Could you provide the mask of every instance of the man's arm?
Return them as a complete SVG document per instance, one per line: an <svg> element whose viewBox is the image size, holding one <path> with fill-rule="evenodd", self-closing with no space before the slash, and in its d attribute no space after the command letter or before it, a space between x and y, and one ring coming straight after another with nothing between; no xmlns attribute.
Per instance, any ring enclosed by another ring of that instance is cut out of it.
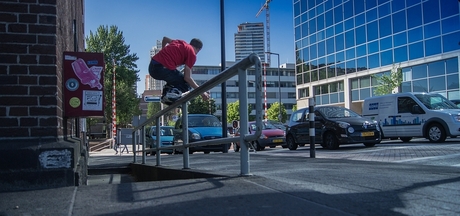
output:
<svg viewBox="0 0 460 216"><path fill-rule="evenodd" d="M162 49L164 47L172 41L172 39L168 37L164 36L162 42Z"/></svg>
<svg viewBox="0 0 460 216"><path fill-rule="evenodd" d="M185 65L184 72L184 79L191 87L195 89L199 87L198 85L191 76L191 71L193 71L189 67ZM201 96L202 96L203 100L208 100L209 98L209 97L208 93L204 92Z"/></svg>

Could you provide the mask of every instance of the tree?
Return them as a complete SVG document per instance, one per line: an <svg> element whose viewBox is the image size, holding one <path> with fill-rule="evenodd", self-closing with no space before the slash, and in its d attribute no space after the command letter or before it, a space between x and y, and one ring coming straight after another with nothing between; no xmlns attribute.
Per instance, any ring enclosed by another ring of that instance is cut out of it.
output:
<svg viewBox="0 0 460 216"><path fill-rule="evenodd" d="M386 74L372 75L372 78L376 78L378 85L375 89L374 92L375 95L383 95L388 94L395 93L399 92L399 87L400 89L403 80L402 77L402 69L398 66L393 65L393 67L389 74Z"/></svg>
<svg viewBox="0 0 460 216"><path fill-rule="evenodd" d="M215 104L215 100L211 98L207 101L204 101L201 96L198 96L191 100L189 105L188 106L188 113L191 114L213 114L215 113L217 109Z"/></svg>
<svg viewBox="0 0 460 216"><path fill-rule="evenodd" d="M287 114L286 110L282 104L281 105L281 120L279 119L280 109L280 103L278 102L274 102L267 111L267 115L269 120L279 121L281 122L285 122L287 118Z"/></svg>
<svg viewBox="0 0 460 216"><path fill-rule="evenodd" d="M157 113L161 110L161 106L160 103L148 103L147 108L148 108L147 111L147 118L150 119L153 115ZM156 120L154 120L151 124L150 126L156 125Z"/></svg>
<svg viewBox="0 0 460 216"><path fill-rule="evenodd" d="M295 104L294 106L293 104L292 112L298 111L297 110L297 104Z"/></svg>
<svg viewBox="0 0 460 216"><path fill-rule="evenodd" d="M236 102L230 103L228 104L227 109L227 122L231 122L235 120L239 121L240 119L240 114L239 110L240 104L239 106L239 101L234 101ZM251 113L252 109L250 105L248 105L248 113Z"/></svg>
<svg viewBox="0 0 460 216"><path fill-rule="evenodd" d="M137 81L139 81L137 66L135 62L139 59L136 54L130 54L130 46L125 44L123 33L115 26L99 26L97 30L94 34L91 30L86 40L86 52L98 52L104 54L105 67L104 82L105 114L105 119L110 120L106 123L109 124L112 122L112 102L113 70L116 66L116 88L117 124L121 127L125 127L132 122L132 116L141 114L141 110L139 108L139 100L137 97L135 86Z"/></svg>

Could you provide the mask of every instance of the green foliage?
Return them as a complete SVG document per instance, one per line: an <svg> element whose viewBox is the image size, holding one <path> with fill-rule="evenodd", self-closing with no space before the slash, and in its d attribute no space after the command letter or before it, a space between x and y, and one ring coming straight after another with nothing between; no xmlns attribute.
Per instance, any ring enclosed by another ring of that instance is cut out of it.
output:
<svg viewBox="0 0 460 216"><path fill-rule="evenodd" d="M105 67L104 82L105 114L105 118L109 120L107 123L112 123L112 118L113 72L114 66L116 71L116 86L117 124L121 127L125 127L132 122L132 116L141 114L141 110L139 108L139 100L137 97L135 86L136 86L136 82L140 80L138 74L137 65L134 63L139 59L136 54L130 54L130 46L125 44L125 40L121 31L120 32L116 26L99 26L97 30L94 34L91 30L86 40L86 52L96 52L104 54Z"/></svg>
<svg viewBox="0 0 460 216"><path fill-rule="evenodd" d="M276 103L271 104L270 108L268 108L267 112L267 116L269 120L284 122L287 120L287 113L285 108L281 103L281 107L279 102L274 102ZM281 120L279 120L280 111L280 107L281 109Z"/></svg>
<svg viewBox="0 0 460 216"><path fill-rule="evenodd" d="M240 120L240 114L239 110L240 104L239 106L239 101L235 101L235 102L227 104L227 122L231 122L235 120ZM248 113L251 113L252 109L250 105L248 105Z"/></svg>
<svg viewBox="0 0 460 216"><path fill-rule="evenodd" d="M402 69L398 66L397 68L394 64L393 67L390 73L386 74L372 75L372 78L376 78L378 85L375 89L374 92L375 95L384 95L393 93L394 89L398 88L398 92L403 80L402 77Z"/></svg>
<svg viewBox="0 0 460 216"><path fill-rule="evenodd" d="M294 112L297 111L297 104L293 105L292 111Z"/></svg>
<svg viewBox="0 0 460 216"><path fill-rule="evenodd" d="M148 108L147 111L147 119L150 119L154 114L158 113L161 109L161 104L159 103L148 103L147 108ZM156 120L155 120L149 125L152 126L156 125Z"/></svg>
<svg viewBox="0 0 460 216"><path fill-rule="evenodd" d="M173 121L168 121L167 124L167 126L175 126L175 123L177 122Z"/></svg>
<svg viewBox="0 0 460 216"><path fill-rule="evenodd" d="M191 114L213 114L215 113L217 109L215 104L215 100L213 99L212 98L207 101L204 101L201 96L198 96L190 101L190 103L188 106L188 113Z"/></svg>

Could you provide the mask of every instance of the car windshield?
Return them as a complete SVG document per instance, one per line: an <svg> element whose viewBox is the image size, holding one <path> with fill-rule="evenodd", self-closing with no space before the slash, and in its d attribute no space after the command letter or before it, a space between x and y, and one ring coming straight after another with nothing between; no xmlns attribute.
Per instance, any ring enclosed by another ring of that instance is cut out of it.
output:
<svg viewBox="0 0 460 216"><path fill-rule="evenodd" d="M338 118L355 117L359 117L360 115L351 110L341 107L318 107L317 109L324 117L329 118Z"/></svg>
<svg viewBox="0 0 460 216"><path fill-rule="evenodd" d="M171 127L161 127L160 130L160 135L165 136L173 136L173 128ZM152 132L152 135L155 136L156 136L156 128L154 127L151 128Z"/></svg>
<svg viewBox="0 0 460 216"><path fill-rule="evenodd" d="M188 127L222 127L222 125L218 118L214 116L189 116L188 123Z"/></svg>
<svg viewBox="0 0 460 216"><path fill-rule="evenodd" d="M173 129L169 127L167 128L161 128L161 135L168 136L173 136Z"/></svg>
<svg viewBox="0 0 460 216"><path fill-rule="evenodd" d="M450 101L441 95L439 94L415 94L415 95L428 109L432 110L451 109L458 109L458 107L456 106Z"/></svg>
<svg viewBox="0 0 460 216"><path fill-rule="evenodd" d="M265 122L265 120L262 125L262 130L273 129L278 129L277 127L269 122ZM250 126L252 131L255 131L256 129L256 125L255 123L251 123Z"/></svg>
<svg viewBox="0 0 460 216"><path fill-rule="evenodd" d="M280 122L275 121L271 120L268 120L268 123L272 124L273 126L279 129L285 130L287 128Z"/></svg>

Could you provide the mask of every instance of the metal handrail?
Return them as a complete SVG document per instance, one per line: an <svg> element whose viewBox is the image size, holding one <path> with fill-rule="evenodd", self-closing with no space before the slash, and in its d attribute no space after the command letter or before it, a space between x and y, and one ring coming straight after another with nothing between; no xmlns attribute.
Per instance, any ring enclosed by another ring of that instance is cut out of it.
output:
<svg viewBox="0 0 460 216"><path fill-rule="evenodd" d="M253 141L259 138L262 133L262 72L260 59L257 54L253 53L220 73L199 87L190 92L173 104L156 113L152 117L133 129L132 135L133 147L133 155L134 153L133 163L136 163L136 144L139 139L142 143L142 163L146 164L145 135L145 126L156 120L156 162L157 166L161 166L161 150L172 149L183 149L183 154L184 168L189 169L189 156L188 147L211 145L218 145L238 141L246 144L241 146L240 158L241 162L241 175L250 175L249 170L249 142ZM252 66L255 68L255 78L256 84L255 88L256 130L254 134L241 134L240 137L221 138L190 143L188 143L188 121L187 102L218 85L238 74L239 88L239 97L240 105L239 109L240 117L240 128L248 128L249 112L248 114L247 79L247 74L246 70ZM164 147L160 147L160 117L182 105L182 135L183 145L179 146ZM137 131L140 131L139 138L135 135Z"/></svg>

